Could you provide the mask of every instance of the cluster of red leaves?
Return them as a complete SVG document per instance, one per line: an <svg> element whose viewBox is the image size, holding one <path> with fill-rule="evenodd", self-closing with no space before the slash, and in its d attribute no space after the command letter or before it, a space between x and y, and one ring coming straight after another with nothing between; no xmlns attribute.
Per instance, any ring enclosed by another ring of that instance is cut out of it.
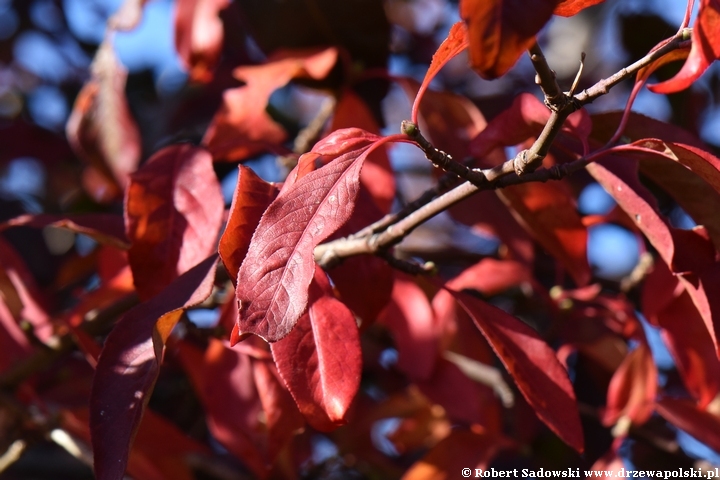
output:
<svg viewBox="0 0 720 480"><path fill-rule="evenodd" d="M77 155L87 162L84 188L99 203L123 199L123 215L21 216L0 226L62 227L91 237L102 244L96 259L100 286L58 316L46 302L21 259L1 238L0 365L5 369L32 356L34 351L18 322L29 322L38 341L50 344L56 335L72 336L88 361L76 368L78 388L72 402L36 381L21 382L17 395L59 412L61 427L92 446L98 479L121 479L126 471L139 479L193 478L184 457L210 454L210 447L189 437L147 407L167 352L187 374L204 410L210 435L259 479L272 474L290 476L308 459L308 444L297 446L300 431L332 432L350 422L334 439L341 451L351 451L389 475L398 473L368 442L376 421L394 417L403 419L390 440L398 450L424 452L403 479L441 478L464 467L485 468L501 450L514 450L541 433L531 419L526 430L510 431L501 421L503 407L522 418L531 411L565 443L582 453L585 441L567 363L570 353L597 364L606 381L607 400L598 420L621 439L656 413L716 449L720 449L719 419L709 408L719 393L720 252L720 160L704 150L701 143L675 127L634 114L624 117L626 144L602 150L586 170L617 201L617 209L602 220L580 217L570 183L527 183L477 195L464 207L450 211L459 221L497 236L504 247L497 258L485 258L444 281L420 279L395 271L380 257L350 258L327 273L315 264L313 252L320 243L358 231L390 211L395 187L386 147L392 142L412 142L406 135L382 137L370 110L352 90L352 76L335 92L339 99L327 134L302 156L281 186L266 182L242 164L230 210L225 212L214 162L241 162L260 152L287 153L288 132L266 112L271 93L294 80L325 80L337 64L349 72L343 47L274 51L263 64L238 66L232 74L245 85L228 90L200 145L171 145L156 152L140 166L139 134L124 96L125 78L109 43L102 45L68 123L67 134ZM435 54L423 84L396 79L415 99L411 117L435 144L461 158L471 154L479 168L495 166L505 147L534 142L551 114L533 95L519 95L511 107L486 124L480 112L467 99L426 89L442 66L469 46L471 66L483 77L495 78L509 71L553 14L571 16L600 1L542 0L527 9L521 1L460 1L461 18ZM657 368L633 305L621 294L609 295L594 284L587 256L588 225L602 221L618 222L646 239L658 257L642 288L641 312L661 332L690 396L678 399L659 387ZM176 11L176 47L194 82L210 82L222 48L224 0L180 0ZM689 50L671 59L687 59L678 76L652 89L665 93L687 88L719 56L716 0L703 0ZM547 166L596 151L612 137L620 114L590 115L582 109L569 117L546 161ZM515 289L535 298L556 322L557 353L537 330L487 300ZM172 333L185 311L222 293L221 336L200 341ZM640 179L640 173L670 195L701 226L688 230L673 229ZM89 314L136 296L140 303L123 313L102 346L85 328ZM535 243L552 258L555 270L570 288L550 296L533 275L537 263ZM133 28L145 2L128 0L111 22L112 29ZM380 401L360 391L362 375L379 375L391 394ZM378 336L389 334L399 357L390 371L380 366ZM617 440L595 468L619 466ZM493 366L502 364L523 397L514 396ZM231 282L222 286L218 258ZM78 395L90 396L89 408L77 401ZM495 373L491 381L477 379L488 370ZM647 80L651 68L639 74L638 82Z"/></svg>

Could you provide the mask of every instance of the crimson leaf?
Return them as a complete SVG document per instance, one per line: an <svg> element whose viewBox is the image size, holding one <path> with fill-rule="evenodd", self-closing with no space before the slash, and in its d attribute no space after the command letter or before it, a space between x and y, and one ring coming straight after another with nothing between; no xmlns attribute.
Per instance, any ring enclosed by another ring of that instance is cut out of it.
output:
<svg viewBox="0 0 720 480"><path fill-rule="evenodd" d="M574 392L566 371L559 362L554 352L540 337L536 331L507 313L468 294L450 291L460 305L471 317L490 344L515 381L520 391L542 421L565 442L579 452L583 451L584 441Z"/></svg>
<svg viewBox="0 0 720 480"><path fill-rule="evenodd" d="M271 344L272 354L280 374L304 416L313 427L319 430L328 431L344 423L347 409L358 391L362 367L362 359L358 329L353 315L345 305L334 297L328 278L321 268L316 267L315 278L310 288L311 301L307 314L303 315L292 332L280 341Z"/></svg>
<svg viewBox="0 0 720 480"><path fill-rule="evenodd" d="M127 234L131 242L129 260L140 299L147 299L158 293L178 276L208 256L215 249L217 237L222 222L223 200L221 190L212 166L212 158L206 150L185 144L166 147L153 155L144 166L132 175L125 199L125 218Z"/></svg>
<svg viewBox="0 0 720 480"><path fill-rule="evenodd" d="M104 348L99 358L90 400L91 410L90 422L96 475L99 480L119 480L123 478L131 445L159 372L165 341L186 308L198 304L210 295L213 285L217 260L217 256L213 255L186 272L148 302L139 305L128 312L120 319L106 340Z"/></svg>
<svg viewBox="0 0 720 480"><path fill-rule="evenodd" d="M287 182L277 197L264 214L252 239L248 253L239 270L236 294L240 307L237 334L257 334L269 342L278 341L290 332L306 308L308 296L308 288L314 273L313 249L338 229L351 216L359 189L359 175L364 161L374 146L381 145L379 137L358 129L345 129L336 131L317 144L309 155L328 156L334 160L292 182Z"/></svg>

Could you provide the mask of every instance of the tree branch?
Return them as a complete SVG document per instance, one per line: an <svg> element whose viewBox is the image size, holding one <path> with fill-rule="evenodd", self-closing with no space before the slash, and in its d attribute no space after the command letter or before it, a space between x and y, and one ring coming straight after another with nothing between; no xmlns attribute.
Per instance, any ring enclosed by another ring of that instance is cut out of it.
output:
<svg viewBox="0 0 720 480"><path fill-rule="evenodd" d="M689 41L686 32L680 32L659 48L620 71L573 96L562 94L566 101L559 100L557 82L540 49L535 44L529 52L537 73L537 81L551 106L551 115L541 134L530 148L519 153L515 158L489 169L473 170L453 161L452 174L466 176L468 171L474 172L476 182L466 181L447 191L454 184L453 176L446 175L438 185L398 212L387 216L353 235L317 246L314 251L314 259L322 268L330 268L350 256L365 254L387 255L387 250L401 241L417 227L431 218L468 197L482 190L496 189L523 183L558 180L585 167L604 153L604 148L574 161L554 166L548 169L538 168L568 116L586 104L609 92L611 88L673 50L686 46ZM445 155L434 148L420 133L416 125L404 124L411 130L405 133L415 139L432 162L435 152ZM436 158L441 164L445 159Z"/></svg>

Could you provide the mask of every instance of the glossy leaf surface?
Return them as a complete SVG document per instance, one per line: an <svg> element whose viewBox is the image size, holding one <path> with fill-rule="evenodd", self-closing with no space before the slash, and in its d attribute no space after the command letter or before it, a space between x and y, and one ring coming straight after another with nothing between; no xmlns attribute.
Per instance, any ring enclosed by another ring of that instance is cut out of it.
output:
<svg viewBox="0 0 720 480"><path fill-rule="evenodd" d="M332 161L292 183L287 183L263 216L251 242L250 250L239 270L237 296L240 303L239 334L253 333L271 342L279 340L289 333L306 308L308 295L307 290L314 273L313 248L336 231L351 215L359 188L360 171L369 151L378 138L359 129L347 129L333 133L315 146L311 154L332 157Z"/></svg>
<svg viewBox="0 0 720 480"><path fill-rule="evenodd" d="M271 344L272 353L279 372L303 415L314 428L323 431L329 431L346 422L346 413L358 390L362 368L362 357L358 329L353 315L345 305L334 297L328 278L321 268L316 267L315 276L310 288L310 302L307 313L300 318L296 326L285 338Z"/></svg>
<svg viewBox="0 0 720 480"><path fill-rule="evenodd" d="M231 205L226 228L220 238L218 249L222 261L232 281L236 283L238 270L248 250L252 236L263 214L272 201L276 198L279 191L278 187L261 179L250 168L240 165L237 183Z"/></svg>

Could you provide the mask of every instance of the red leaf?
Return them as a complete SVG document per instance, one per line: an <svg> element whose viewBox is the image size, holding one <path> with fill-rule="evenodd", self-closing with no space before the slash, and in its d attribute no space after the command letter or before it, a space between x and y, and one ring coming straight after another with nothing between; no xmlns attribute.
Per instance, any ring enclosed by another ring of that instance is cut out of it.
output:
<svg viewBox="0 0 720 480"><path fill-rule="evenodd" d="M101 243L123 249L127 249L130 245L125 232L122 216L112 214L92 213L90 214L66 215L38 214L34 215L27 214L19 216L0 224L0 231L10 227L23 226L42 228L49 226L65 229L88 236Z"/></svg>
<svg viewBox="0 0 720 480"><path fill-rule="evenodd" d="M229 0L179 0L176 5L175 20L175 46L181 60L185 67L189 72L191 80L198 82L209 82L212 78L214 68L218 61L222 47L224 34L222 22L218 14L230 4Z"/></svg>
<svg viewBox="0 0 720 480"><path fill-rule="evenodd" d="M190 457L196 455L210 455L208 448L189 437L176 426L162 417L149 410L144 416L137 433L127 464L127 473L134 478L141 478L145 480L165 480L169 478L176 480L194 480L194 476L190 464ZM83 406L79 408L63 408L60 412L60 421L63 429L90 444L90 431L88 427L88 419L90 415L87 407Z"/></svg>
<svg viewBox="0 0 720 480"><path fill-rule="evenodd" d="M704 144L699 138L683 128L642 115L642 114L630 111L627 124L623 132L623 136L628 138L632 141L636 141L649 138L660 138L667 142L672 142L704 148ZM614 134L623 115L623 111L610 111L591 115L592 127L591 138L599 141L601 145L605 144Z"/></svg>
<svg viewBox="0 0 720 480"><path fill-rule="evenodd" d="M433 55L432 59L421 85L417 93L413 104L411 117L413 122L417 124L418 118L418 109L424 95L430 83L445 64L468 47L469 43L467 27L464 22L457 22L451 28L446 39L440 45Z"/></svg>
<svg viewBox="0 0 720 480"><path fill-rule="evenodd" d="M574 393L566 371L559 362L554 352L533 329L505 312L467 294L450 291L460 305L472 318L508 371L512 376L520 391L542 421L565 442L579 452L583 451L584 440Z"/></svg>
<svg viewBox="0 0 720 480"><path fill-rule="evenodd" d="M448 288L458 291L466 289L474 289L488 296L496 295L512 287L531 280L531 273L527 266L519 262L513 261L502 261L487 257L463 271L447 283Z"/></svg>
<svg viewBox="0 0 720 480"><path fill-rule="evenodd" d="M380 314L378 321L386 326L390 330L398 352L397 368L404 373L413 381L420 381L428 379L432 375L438 355L440 332L436 324L432 307L426 295L414 281L407 275L396 272L391 301Z"/></svg>
<svg viewBox="0 0 720 480"><path fill-rule="evenodd" d="M256 175L250 168L240 165L238 178L230 209L227 225L220 239L218 250L221 258L233 283L236 284L238 271L242 262L246 255L250 244L251 238L260 221L262 215L270 204L277 196L279 190L276 185L266 182Z"/></svg>
<svg viewBox="0 0 720 480"><path fill-rule="evenodd" d="M206 150L185 144L167 147L153 155L143 167L132 175L126 194L125 223L128 237L132 242L129 251L129 260L140 299L148 299L160 291L177 277L209 255L214 250L222 220L223 200L219 184L213 170L211 157Z"/></svg>
<svg viewBox="0 0 720 480"><path fill-rule="evenodd" d="M562 183L539 183L535 182L508 187L497 193L510 208L516 219L546 250L561 262L579 286L586 285L592 276L587 258L587 230L577 212L575 201L563 188Z"/></svg>
<svg viewBox="0 0 720 480"><path fill-rule="evenodd" d="M342 302L352 310L361 320L360 324L361 330L374 322L382 310L390 300L394 278L393 270L384 259L374 255L360 255L346 258L340 265L333 268L329 274ZM367 192L361 188L357 199L355 210L350 218L330 239L341 238L352 234L381 218L383 214L377 208Z"/></svg>
<svg viewBox="0 0 720 480"><path fill-rule="evenodd" d="M263 409L254 380L252 360L248 355L231 348L218 339L210 339L209 344L204 354L189 342L178 342L177 351L179 358L193 385L204 408L209 431L218 442L239 459L260 478L265 477L267 469L265 452L266 440L261 427L259 418Z"/></svg>
<svg viewBox="0 0 720 480"><path fill-rule="evenodd" d="M450 213L455 219L484 233L498 237L503 244L507 252L504 258L520 261L527 265L532 265L535 258L534 243L524 228L513 218L507 206L500 200L494 191L481 191L457 205L450 208Z"/></svg>
<svg viewBox="0 0 720 480"><path fill-rule="evenodd" d="M345 417L348 409L359 388L362 365L362 359L358 329L352 314L344 304L335 298L326 275L320 268L316 267L315 277L310 289L311 302L307 313L301 317L294 329L282 340L271 344L271 349L278 371L307 421L315 428L322 431L329 431L346 422Z"/></svg>
<svg viewBox="0 0 720 480"><path fill-rule="evenodd" d="M476 468L487 469L493 459L501 449L509 448L512 444L507 440L501 437L459 428L451 431L450 435L436 445L421 459L411 466L403 476L401 480L438 480L452 478L456 472L460 472L467 468L471 468L473 476Z"/></svg>
<svg viewBox="0 0 720 480"><path fill-rule="evenodd" d="M588 171L613 197L621 208L634 219L636 225L648 239L663 260L673 272L683 274L678 276L691 297L703 319L717 351L718 345L716 333L719 328L715 326L720 320L720 303L715 292L714 286L720 277L720 265L714 261L714 250L711 243L703 239L698 230L687 231L671 228L657 211L654 199L640 183L637 177L637 164L628 159L605 158L599 162L592 163L586 167Z"/></svg>
<svg viewBox="0 0 720 480"><path fill-rule="evenodd" d="M369 157L363 167L360 177L361 184L370 194L377 207L384 214L389 212L395 197L395 180L387 151L387 146L376 149ZM330 131L353 127L360 128L372 134L381 134L380 129L367 105L355 94L349 90L345 90L337 103Z"/></svg>
<svg viewBox="0 0 720 480"><path fill-rule="evenodd" d="M486 126L485 118L475 104L465 97L448 92L426 90L423 95L423 100L419 105L418 125L423 133L435 147L449 154L455 159L462 159L469 155L470 141L478 135ZM398 78L396 80L411 98L416 96L420 86L415 80L408 78Z"/></svg>
<svg viewBox="0 0 720 480"><path fill-rule="evenodd" d="M628 354L611 379L607 394L607 405L602 418L602 423L607 426L611 426L622 420L628 420L634 425L641 425L649 419L654 410L654 403L657 392L657 369L654 363L650 349L645 343L641 343L638 347ZM626 434L628 425L621 425L623 429L622 435Z"/></svg>
<svg viewBox="0 0 720 480"><path fill-rule="evenodd" d="M358 192L360 170L372 147L382 145L378 137L357 129L348 129L335 132L316 145L310 154L334 157L328 164L293 182L286 182L278 196L265 212L252 239L250 249L239 270L237 296L240 303L238 334L257 334L269 342L278 341L290 332L307 305L307 290L314 272L313 249L338 229L351 215Z"/></svg>
<svg viewBox="0 0 720 480"><path fill-rule="evenodd" d="M484 424L489 411L493 411L492 406L496 401L494 393L487 386L481 385L467 377L457 365L441 357L437 362L431 377L417 384L420 389L433 403L441 405L450 419L455 422L461 422L469 424Z"/></svg>
<svg viewBox="0 0 720 480"><path fill-rule="evenodd" d="M328 74L337 61L338 53L335 47L323 50L307 50L279 52L268 59L267 64L252 66L243 66L235 69L233 75L239 80L245 82L244 86L226 90L223 96L223 105L216 114L206 132L202 142L210 151L216 160L236 161L245 159L256 153L267 150L286 151L280 146L287 136L285 130L269 116L266 110L270 96L277 89L286 85L294 78L322 79Z"/></svg>
<svg viewBox="0 0 720 480"><path fill-rule="evenodd" d="M684 291L679 297L675 299L664 309L657 313L655 320L662 329L661 335L669 350L672 354L684 383L687 389L696 399L700 408L704 408L714 399L720 390L720 365L710 336L688 293ZM667 266L656 264L655 268L664 268L667 272Z"/></svg>
<svg viewBox="0 0 720 480"><path fill-rule="evenodd" d="M78 156L107 176L114 179L122 189L127 185L129 174L137 168L141 153L140 133L130 112L125 94L127 72L119 63L115 56L112 44L106 41L101 44L91 67L92 77L79 93L66 127L66 133L70 144Z"/></svg>
<svg viewBox="0 0 720 480"><path fill-rule="evenodd" d="M597 472L601 475L592 474L587 476L588 479L595 478L617 478L625 474L625 465L622 458L618 454L614 444L613 447L604 455L595 462L590 469L591 472Z"/></svg>
<svg viewBox="0 0 720 480"><path fill-rule="evenodd" d="M682 400L665 397L656 403L656 411L669 422L683 430L711 448L716 451L720 451L720 420L718 416L706 411L700 409L690 402L686 400Z"/></svg>
<svg viewBox="0 0 720 480"><path fill-rule="evenodd" d="M185 308L198 304L210 295L213 286L217 257L212 256L180 276L157 296L127 312L118 322L106 340L104 348L98 362L90 401L91 409L90 422L94 455L94 467L98 480L122 479L126 467L129 450L158 375L164 344L174 326L180 318Z"/></svg>
<svg viewBox="0 0 720 480"><path fill-rule="evenodd" d="M0 285L0 319L0 351L2 351L0 358L0 369L4 371L15 363L26 357L32 350L31 346L26 335L22 330L19 325L18 319L13 315L4 298L5 293ZM2 272L0 272L0 283L3 279L1 277Z"/></svg>
<svg viewBox="0 0 720 480"><path fill-rule="evenodd" d="M555 8L553 14L566 17L574 16L575 15L586 8L604 2L604 0L560 0Z"/></svg>
<svg viewBox="0 0 720 480"><path fill-rule="evenodd" d="M284 385L274 364L269 360L252 360L255 383L265 414L265 421L268 432L268 458L273 461L281 450L292 438L299 431L304 427L305 422L290 393Z"/></svg>
<svg viewBox="0 0 720 480"><path fill-rule="evenodd" d="M551 115L550 110L532 94L524 93L517 96L510 107L492 120L482 132L471 142L470 151L473 156L481 161L497 148L517 145L540 134ZM592 121L589 114L582 108L570 115L560 131L564 134L568 134L584 143L592 131ZM564 139L562 134L557 140L562 143Z"/></svg>
<svg viewBox="0 0 720 480"><path fill-rule="evenodd" d="M716 214L717 210L720 206L720 159L697 147L677 143L665 142L655 139L643 139L623 148L624 151L637 152L640 162L641 171L669 193L697 223L706 227L716 247L720 249L720 220Z"/></svg>
<svg viewBox="0 0 720 480"><path fill-rule="evenodd" d="M28 267L23 259L16 251L10 243L0 236L0 288L3 292L2 295L6 303L15 318L22 318L31 324L35 338L48 345L55 341L55 330L48 313L47 302Z"/></svg>
<svg viewBox="0 0 720 480"><path fill-rule="evenodd" d="M673 78L661 83L647 86L652 92L664 94L677 92L687 88L705 72L711 63L720 57L720 0L701 0L698 16L691 33L692 44L690 53L683 67Z"/></svg>
<svg viewBox="0 0 720 480"><path fill-rule="evenodd" d="M518 59L535 41L535 36L551 17L558 0L536 0L530 6L522 0L460 0L460 15L468 24L471 65L483 78L491 79L503 75L515 64Z"/></svg>

